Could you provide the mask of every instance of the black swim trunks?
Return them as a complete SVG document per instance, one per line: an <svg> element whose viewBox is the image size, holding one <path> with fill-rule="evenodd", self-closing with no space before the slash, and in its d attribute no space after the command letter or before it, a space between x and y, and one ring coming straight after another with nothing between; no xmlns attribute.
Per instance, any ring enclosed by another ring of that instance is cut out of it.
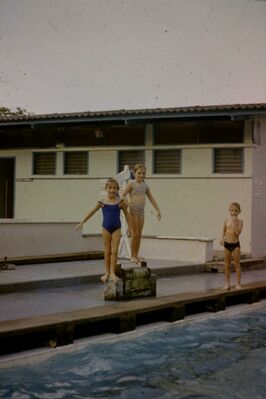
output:
<svg viewBox="0 0 266 399"><path fill-rule="evenodd" d="M224 242L224 247L231 252L235 250L234 249L238 248L239 247L240 249L240 242L234 243L229 243L225 241Z"/></svg>

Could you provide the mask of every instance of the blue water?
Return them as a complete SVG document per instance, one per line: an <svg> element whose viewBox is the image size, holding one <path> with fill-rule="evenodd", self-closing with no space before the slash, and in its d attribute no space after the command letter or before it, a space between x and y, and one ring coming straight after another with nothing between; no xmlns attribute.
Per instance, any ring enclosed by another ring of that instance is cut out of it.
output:
<svg viewBox="0 0 266 399"><path fill-rule="evenodd" d="M11 399L33 399L93 398L116 399L190 399L231 399L266 399L266 306L259 306L249 306L248 311L239 309L236 313L221 312L208 317L171 324L143 333L124 334L118 337L103 341L91 343L86 347L76 352L57 355L37 365L0 369L0 397Z"/></svg>

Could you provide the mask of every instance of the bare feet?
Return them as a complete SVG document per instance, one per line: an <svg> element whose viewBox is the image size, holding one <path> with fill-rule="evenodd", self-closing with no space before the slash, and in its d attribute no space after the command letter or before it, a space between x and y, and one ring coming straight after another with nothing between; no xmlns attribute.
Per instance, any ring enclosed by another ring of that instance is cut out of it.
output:
<svg viewBox="0 0 266 399"><path fill-rule="evenodd" d="M239 290L243 288L242 287L240 284L236 284L235 289Z"/></svg>
<svg viewBox="0 0 266 399"><path fill-rule="evenodd" d="M223 290L230 290L230 284L229 283L225 284L225 286L223 288Z"/></svg>
<svg viewBox="0 0 266 399"><path fill-rule="evenodd" d="M115 284L120 280L119 277L115 274L110 274L110 277Z"/></svg>
<svg viewBox="0 0 266 399"><path fill-rule="evenodd" d="M138 264L140 263L141 264L143 262L145 262L145 259L140 257L131 257L131 262Z"/></svg>
<svg viewBox="0 0 266 399"><path fill-rule="evenodd" d="M105 274L100 278L103 283L104 281L104 283L108 280L109 276L107 273Z"/></svg>

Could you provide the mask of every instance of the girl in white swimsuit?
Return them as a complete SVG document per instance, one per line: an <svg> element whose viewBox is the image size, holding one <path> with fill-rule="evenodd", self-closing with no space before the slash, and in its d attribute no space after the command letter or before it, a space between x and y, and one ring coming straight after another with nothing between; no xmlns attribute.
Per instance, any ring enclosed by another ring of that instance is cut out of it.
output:
<svg viewBox="0 0 266 399"><path fill-rule="evenodd" d="M146 195L157 212L157 216L160 221L161 217L161 213L158 205L151 193L150 189L148 185L144 180L146 175L146 167L142 164L137 164L134 168L135 180L130 181L122 194L122 198L127 196L129 194L130 201L129 204L129 210L131 221L132 232L131 247L131 260L136 263L140 263L142 259L139 256L139 251L141 238L144 222L144 211Z"/></svg>

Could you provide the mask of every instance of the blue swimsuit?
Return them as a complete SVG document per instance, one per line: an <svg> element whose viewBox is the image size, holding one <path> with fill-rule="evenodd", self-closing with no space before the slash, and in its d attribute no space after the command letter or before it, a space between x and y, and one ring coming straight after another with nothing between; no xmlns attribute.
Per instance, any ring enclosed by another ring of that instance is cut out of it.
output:
<svg viewBox="0 0 266 399"><path fill-rule="evenodd" d="M115 204L107 204L103 202L99 201L99 205L100 204L102 208L103 218L102 227L108 231L111 235L116 230L121 228L120 211L121 210L120 205L121 201Z"/></svg>

